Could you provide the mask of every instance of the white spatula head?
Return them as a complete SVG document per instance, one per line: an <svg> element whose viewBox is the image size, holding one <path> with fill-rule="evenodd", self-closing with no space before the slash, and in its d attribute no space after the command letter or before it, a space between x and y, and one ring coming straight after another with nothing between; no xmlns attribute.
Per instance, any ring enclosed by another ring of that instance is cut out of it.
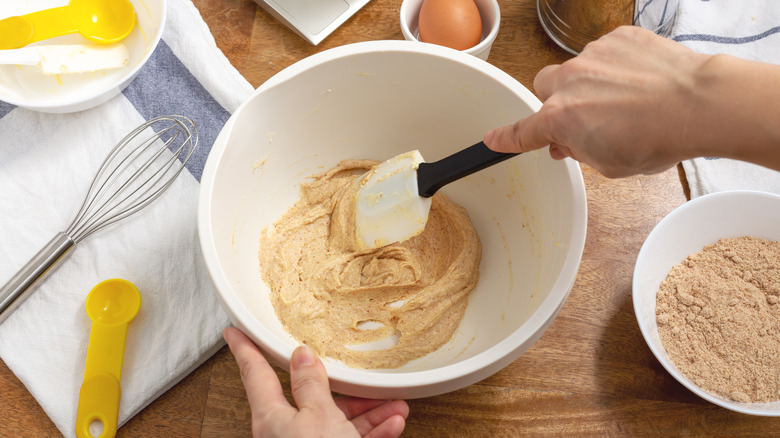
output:
<svg viewBox="0 0 780 438"><path fill-rule="evenodd" d="M391 243L401 242L417 235L423 231L427 222L431 204L431 199L418 196L417 167L424 161L419 151L415 150L397 156L378 165L357 181L358 186L355 209L355 236L358 249L378 248Z"/></svg>

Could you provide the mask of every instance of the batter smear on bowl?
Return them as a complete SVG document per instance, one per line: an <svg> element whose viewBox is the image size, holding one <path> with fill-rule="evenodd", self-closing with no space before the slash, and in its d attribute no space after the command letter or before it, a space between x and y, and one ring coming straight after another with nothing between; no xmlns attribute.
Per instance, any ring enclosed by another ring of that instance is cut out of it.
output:
<svg viewBox="0 0 780 438"><path fill-rule="evenodd" d="M261 236L259 254L261 274L271 291L270 297L279 321L295 339L312 347L322 355L337 359L352 367L369 368L395 368L434 351L449 341L464 315L468 302L468 296L478 283L481 244L465 210L441 193L434 196L427 226L421 234L403 242L376 249L358 251L343 239L341 219L350 217L351 202L340 202L354 194L354 180L380 162L371 160L345 160L326 172L313 176L311 181L301 185L300 200Z"/></svg>

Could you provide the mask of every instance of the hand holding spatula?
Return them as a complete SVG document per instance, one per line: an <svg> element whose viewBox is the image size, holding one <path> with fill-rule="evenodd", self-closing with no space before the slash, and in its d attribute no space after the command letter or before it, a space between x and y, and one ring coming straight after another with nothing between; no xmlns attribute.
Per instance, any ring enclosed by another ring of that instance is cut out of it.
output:
<svg viewBox="0 0 780 438"><path fill-rule="evenodd" d="M355 242L358 249L378 248L389 244L406 240L422 232L426 225L431 203L430 197L439 189L447 184L515 156L517 153L500 153L490 150L482 141L434 163L425 163L419 151L413 151L402 154L380 164L358 180L359 187L357 191L355 206Z"/></svg>

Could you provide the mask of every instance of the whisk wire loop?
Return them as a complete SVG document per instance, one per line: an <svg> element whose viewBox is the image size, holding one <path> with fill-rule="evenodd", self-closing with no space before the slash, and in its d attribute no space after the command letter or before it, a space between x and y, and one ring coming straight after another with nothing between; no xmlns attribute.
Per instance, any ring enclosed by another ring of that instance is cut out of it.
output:
<svg viewBox="0 0 780 438"><path fill-rule="evenodd" d="M165 116L152 119L130 132L111 151L102 164L89 189L81 208L66 232L77 243L100 229L136 213L154 201L172 185L178 175L183 171L197 144L197 129L192 121L182 116ZM144 138L141 133L152 127L154 133ZM166 124L160 128L154 129L158 124Z"/></svg>
<svg viewBox="0 0 780 438"><path fill-rule="evenodd" d="M98 216L107 210L109 206L113 209L121 206L121 202L113 202L126 186L136 179L139 174L132 174L123 184L110 194L107 189L122 175L127 162L136 154L140 148L146 148L154 142L154 137L148 139L129 153L114 166L108 166L114 159L118 159L118 153L126 144L127 136L115 147L104 161L90 187L80 211L72 223L73 228L69 230L68 234L75 237L80 236L80 231L86 228L89 224L99 220ZM111 196L107 199L103 199L107 196ZM149 166L148 162L144 165Z"/></svg>
<svg viewBox="0 0 780 438"><path fill-rule="evenodd" d="M166 142L165 147L161 147L141 165L139 169L128 176L124 173L131 169L131 165L136 158L151 148L156 140L155 136L151 137L134 149L126 156L122 158L116 166L110 168L110 172L102 182L104 172L109 169L102 168L94 182L102 181L99 187L90 197L84 215L75 221L82 226L73 230L72 237L77 238L83 238L95 231L84 232L82 237L81 231L90 229L91 224L104 223L108 222L105 218L112 213L121 211L126 202L135 196L146 196L150 187L154 186L156 176L164 173L176 159L174 155L164 165L159 167L155 173L149 176L136 188L126 193L132 186L165 150L171 139ZM112 191L109 189L121 179L122 183ZM146 192L140 193L139 191L146 186ZM123 199L117 199L123 195Z"/></svg>

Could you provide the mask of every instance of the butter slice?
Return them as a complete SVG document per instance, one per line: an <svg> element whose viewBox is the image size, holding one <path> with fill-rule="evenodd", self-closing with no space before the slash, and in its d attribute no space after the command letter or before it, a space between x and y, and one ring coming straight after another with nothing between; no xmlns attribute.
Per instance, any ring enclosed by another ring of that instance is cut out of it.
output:
<svg viewBox="0 0 780 438"><path fill-rule="evenodd" d="M40 65L43 73L49 75L88 72L117 68L127 66L129 59L129 53L127 47L121 43L106 45L62 45L40 46L36 48L40 57Z"/></svg>
<svg viewBox="0 0 780 438"><path fill-rule="evenodd" d="M103 45L59 45L35 46L9 50L0 50L0 64L35 65L39 65L45 75L55 75L73 73L92 72L102 70L119 68L127 65L129 61L129 52L126 46L121 43Z"/></svg>

